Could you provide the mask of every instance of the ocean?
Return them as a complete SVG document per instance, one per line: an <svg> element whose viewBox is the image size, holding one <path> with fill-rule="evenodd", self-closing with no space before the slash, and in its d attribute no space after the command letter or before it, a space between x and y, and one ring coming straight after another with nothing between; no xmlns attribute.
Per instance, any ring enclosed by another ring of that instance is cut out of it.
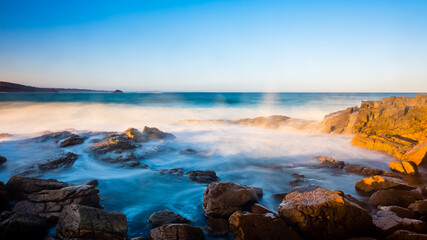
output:
<svg viewBox="0 0 427 240"><path fill-rule="evenodd" d="M264 194L259 203L276 212L280 201L274 198L273 194L289 192L296 185L314 184L330 189L341 190L360 199L366 198L355 191L354 184L361 176L347 173L339 169L322 169L314 167L318 162L316 156L332 156L347 163L355 163L386 170L391 157L383 153L355 147L350 144L351 136L317 134L288 129L275 130L231 125L190 123L184 120L232 120L262 116L281 115L310 120L321 120L326 114L358 105L365 100L376 100L390 96L415 96L415 93L164 93L153 93L0 93L0 133L8 133L13 135L0 138L0 154L9 160L0 167L0 180L5 182L22 168L47 159L63 151L76 153L79 157L71 168L59 171L47 171L40 177L51 178L73 183L81 183L90 179L98 179L102 204L106 210L123 212L128 217L129 237L148 236L150 229L148 218L153 212L168 209L190 219L193 225L201 227L210 239L233 238L209 236L202 208L203 193L207 185L190 181L187 176L173 176L159 173L158 169L183 168L185 172L193 170L214 170L221 181L228 181L263 188ZM100 138L100 131L123 131L130 127L142 130L144 126L155 127L175 135L176 139L162 143L156 142L145 143L135 151L140 162L149 165L147 169L123 168L94 159L88 151L92 141ZM79 134L90 134L84 144L61 149L53 142L38 142L31 139L49 131L58 131L69 130ZM292 174L301 174L305 176L303 181L294 185L289 183L296 178ZM198 154L187 155L179 152L191 148Z"/></svg>

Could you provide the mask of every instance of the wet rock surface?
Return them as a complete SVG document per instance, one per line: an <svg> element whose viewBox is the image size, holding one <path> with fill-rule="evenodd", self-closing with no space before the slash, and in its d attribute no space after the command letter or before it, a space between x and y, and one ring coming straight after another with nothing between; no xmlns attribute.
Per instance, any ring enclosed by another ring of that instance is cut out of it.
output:
<svg viewBox="0 0 427 240"><path fill-rule="evenodd" d="M74 134L73 134L69 136L64 140L59 143L60 148L61 147L67 147L82 144L85 140L86 139L78 135Z"/></svg>
<svg viewBox="0 0 427 240"><path fill-rule="evenodd" d="M75 239L118 239L125 240L127 232L127 222L126 217L123 213L105 211L101 209L76 204L72 204L65 207L61 213L58 221L57 230L58 239L70 240Z"/></svg>
<svg viewBox="0 0 427 240"><path fill-rule="evenodd" d="M75 162L78 158L78 155L74 154L75 153L67 152L69 153L64 153L58 154L50 159L46 161L38 163L28 167L26 167L20 170L17 174L17 175L22 176L34 176L39 177L43 175L46 171L62 169L62 170L70 168Z"/></svg>
<svg viewBox="0 0 427 240"><path fill-rule="evenodd" d="M41 179L24 177L12 176L6 184L6 190L8 191L11 200L24 200L28 199L28 195L30 194L39 192L43 190L52 190L59 189L70 186L70 184L56 180L52 179Z"/></svg>
<svg viewBox="0 0 427 240"><path fill-rule="evenodd" d="M158 212L153 213L149 218L149 221L153 227L158 227L166 224L179 223L188 223L191 221L187 219L178 214L175 213L165 209Z"/></svg>
<svg viewBox="0 0 427 240"><path fill-rule="evenodd" d="M186 173L192 181L198 182L201 183L209 183L218 181L219 179L214 171L204 171L198 170L196 171L190 171Z"/></svg>
<svg viewBox="0 0 427 240"><path fill-rule="evenodd" d="M203 231L199 228L185 224L166 224L168 225L163 225L159 227L155 228L150 231L150 239L155 240L184 240L182 239L189 240L203 240L204 236Z"/></svg>
<svg viewBox="0 0 427 240"><path fill-rule="evenodd" d="M366 211L346 197L340 191L332 191L322 188L318 188L309 192L292 192L285 197L279 207L278 211L281 217L285 219L298 229L305 237L316 239L340 239L360 234L367 234L371 233L373 229L372 218Z"/></svg>
<svg viewBox="0 0 427 240"><path fill-rule="evenodd" d="M234 239L238 240L263 239L282 239L297 240L302 239L295 230L291 227L282 219L276 215L272 213L254 213L248 212L236 211L231 215L229 219L230 231L232 232Z"/></svg>

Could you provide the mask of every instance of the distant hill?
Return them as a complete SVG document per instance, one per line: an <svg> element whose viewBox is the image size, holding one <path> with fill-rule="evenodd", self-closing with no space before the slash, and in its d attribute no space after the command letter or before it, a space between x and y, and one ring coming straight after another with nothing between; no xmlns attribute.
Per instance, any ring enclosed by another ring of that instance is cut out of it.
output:
<svg viewBox="0 0 427 240"><path fill-rule="evenodd" d="M65 88L41 88L19 84L7 82L4 82L0 81L0 92L55 92L59 93L60 92L110 92L108 91L103 91L84 89L75 89L69 88L71 89Z"/></svg>

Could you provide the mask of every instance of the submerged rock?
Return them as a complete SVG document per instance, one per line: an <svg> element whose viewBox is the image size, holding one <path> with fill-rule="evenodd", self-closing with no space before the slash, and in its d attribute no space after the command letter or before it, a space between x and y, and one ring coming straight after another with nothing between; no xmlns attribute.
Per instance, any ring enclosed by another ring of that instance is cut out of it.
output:
<svg viewBox="0 0 427 240"><path fill-rule="evenodd" d="M238 240L263 239L282 239L297 240L302 239L294 229L287 224L284 220L277 216L271 213L267 213L263 214L255 213L248 212L236 211L229 217L230 231L232 232L234 239Z"/></svg>
<svg viewBox="0 0 427 240"><path fill-rule="evenodd" d="M77 185L75 186L70 186L55 190L45 190L28 195L28 200L19 202L14 206L13 211L18 213L36 215L54 222L57 220L63 208L68 205L73 204L77 204L100 208L101 208L100 202L100 198L98 195L99 191L94 186L86 185Z"/></svg>
<svg viewBox="0 0 427 240"><path fill-rule="evenodd" d="M388 189L386 190L380 190L375 192L369 199L369 203L370 203L375 206L381 205L384 206L389 206L394 205L404 207L408 207L409 204L422 199L422 194L417 191L413 191L398 189Z"/></svg>
<svg viewBox="0 0 427 240"><path fill-rule="evenodd" d="M183 168L173 168L171 169L160 169L159 172L161 174L166 174L176 176L183 176L184 174Z"/></svg>
<svg viewBox="0 0 427 240"><path fill-rule="evenodd" d="M72 204L65 207L61 213L59 218L57 227L56 228L59 239L69 240L78 239L91 239L95 240L108 239L120 239L125 240L128 227L126 217L123 213L105 211L101 209L76 204Z"/></svg>
<svg viewBox="0 0 427 240"><path fill-rule="evenodd" d="M7 158L0 155L0 165L6 162L7 162Z"/></svg>
<svg viewBox="0 0 427 240"><path fill-rule="evenodd" d="M47 233L49 226L44 219L37 216L29 215L24 214L10 213L10 215L0 221L0 239L28 240L29 239L42 239Z"/></svg>
<svg viewBox="0 0 427 240"><path fill-rule="evenodd" d="M67 147L82 144L85 140L85 138L78 136L80 135L73 134L71 135L61 142L60 142L59 146L62 147Z"/></svg>
<svg viewBox="0 0 427 240"><path fill-rule="evenodd" d="M341 239L361 234L366 234L371 233L373 229L372 218L366 211L346 197L340 191L332 191L322 188L318 188L310 192L292 192L284 198L278 209L280 216L298 228L301 233L307 237L315 239Z"/></svg>
<svg viewBox="0 0 427 240"><path fill-rule="evenodd" d="M150 231L150 239L153 240L202 240L204 239L204 235L203 231L199 228L185 224L167 224L159 227L155 228Z"/></svg>
<svg viewBox="0 0 427 240"><path fill-rule="evenodd" d="M149 221L153 227L158 227L166 224L179 223L188 223L191 221L187 219L178 214L175 213L165 209L158 212L153 213L149 218Z"/></svg>
<svg viewBox="0 0 427 240"><path fill-rule="evenodd" d="M395 171L409 175L414 175L418 174L418 168L416 164L412 162L406 161L400 161L398 162L390 162L389 165L390 169L394 170Z"/></svg>
<svg viewBox="0 0 427 240"><path fill-rule="evenodd" d="M203 204L203 209L206 215L210 217L222 217L227 218L234 212L238 210L244 210L248 208L253 204L258 202L256 191L251 187L238 184L230 182L224 182L220 183L213 183L209 184L204 193Z"/></svg>
<svg viewBox="0 0 427 240"><path fill-rule="evenodd" d="M196 151L192 149L189 148L184 150L179 151L180 154L185 155L192 155L197 154L197 151Z"/></svg>
<svg viewBox="0 0 427 240"><path fill-rule="evenodd" d="M367 193L371 193L379 190L383 190L392 188L407 189L412 189L416 188L409 185L403 181L397 178L376 175L376 176L369 177L359 181L355 183L355 188L360 191Z"/></svg>
<svg viewBox="0 0 427 240"><path fill-rule="evenodd" d="M12 176L6 184L6 190L8 191L11 200L24 200L28 199L28 195L30 194L39 192L43 190L52 190L59 189L70 186L70 184L56 180L52 179L41 179L24 177Z"/></svg>
<svg viewBox="0 0 427 240"><path fill-rule="evenodd" d="M199 170L195 171L190 171L186 173L192 181L198 182L201 183L209 183L218 181L218 179L219 179L214 171L204 171Z"/></svg>

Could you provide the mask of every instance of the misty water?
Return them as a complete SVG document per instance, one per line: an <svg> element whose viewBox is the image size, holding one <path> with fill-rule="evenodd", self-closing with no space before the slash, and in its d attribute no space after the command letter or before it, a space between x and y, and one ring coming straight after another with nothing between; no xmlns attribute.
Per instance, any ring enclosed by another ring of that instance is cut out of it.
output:
<svg viewBox="0 0 427 240"><path fill-rule="evenodd" d="M187 176L161 175L157 169L183 168L185 172L193 170L214 170L221 181L229 181L262 188L265 194L260 200L261 204L275 211L280 203L271 195L288 192L294 187L289 182L295 179L292 174L303 174L306 178L300 185L315 184L331 189L341 190L360 199L365 197L355 192L354 183L363 177L337 169L326 169L316 168L316 156L332 156L347 163L356 163L388 171L388 162L393 159L385 154L352 146L349 142L352 136L314 134L288 129L273 130L249 127L213 124L182 123L183 120L237 119L250 117L267 116L276 114L312 120L321 120L326 114L360 104L361 100L377 100L383 97L394 95L413 96L417 94L357 93L281 93L270 94L254 93L132 93L118 94L96 93L60 93L12 94L0 93L0 133L9 133L13 136L0 138L0 154L9 159L0 169L0 180L5 182L19 170L36 162L48 159L62 151L77 153L79 158L70 169L44 172L41 178L52 178L72 183L81 183L90 179L98 179L102 204L106 210L123 212L127 216L129 227L128 237L147 236L150 229L148 218L153 212L168 209L190 219L193 225L201 227L207 233L207 227L202 209L203 193L207 185L190 181ZM139 161L148 165L148 169L137 169L121 168L117 165L105 163L91 157L88 151L91 142L104 136L98 131L125 131L129 126L142 130L144 126L156 127L177 137L173 140L145 143L135 151ZM84 144L60 149L54 141L38 142L31 139L48 131L56 131L69 130L89 137ZM179 152L189 148L195 150L198 154L188 155Z"/></svg>

